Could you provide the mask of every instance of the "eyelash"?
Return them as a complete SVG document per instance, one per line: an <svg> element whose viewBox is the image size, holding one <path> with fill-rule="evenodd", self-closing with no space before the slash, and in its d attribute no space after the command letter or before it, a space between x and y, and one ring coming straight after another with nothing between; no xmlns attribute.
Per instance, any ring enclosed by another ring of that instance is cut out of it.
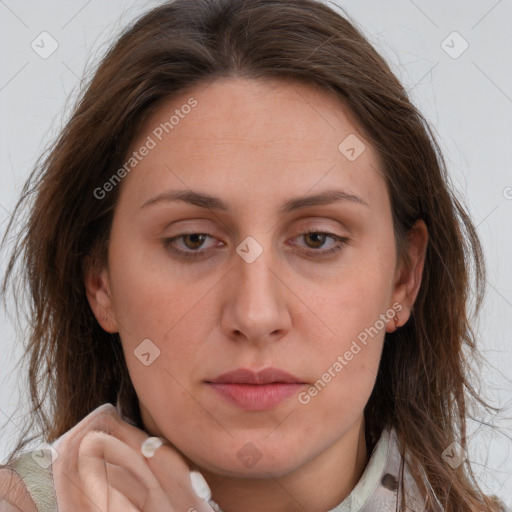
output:
<svg viewBox="0 0 512 512"><path fill-rule="evenodd" d="M320 231L313 231L315 230L302 233L297 237L313 234L327 235L330 238L338 242L338 245L329 249L323 250L310 250L304 251L305 255L322 258L330 255L336 253L349 243L349 239L332 233ZM195 235L205 235L212 238L214 237L207 233L195 232L190 233L184 233L171 238L164 239L163 242L164 246L169 249L180 257L189 258L198 258L206 254L211 249L194 251L193 250L185 251L172 246L173 242L186 236Z"/></svg>

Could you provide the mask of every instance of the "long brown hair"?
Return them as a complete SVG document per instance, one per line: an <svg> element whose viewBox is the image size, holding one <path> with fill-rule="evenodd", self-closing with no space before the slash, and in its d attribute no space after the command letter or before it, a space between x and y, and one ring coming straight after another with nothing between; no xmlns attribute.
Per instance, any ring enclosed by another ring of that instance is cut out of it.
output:
<svg viewBox="0 0 512 512"><path fill-rule="evenodd" d="M413 471L432 511L434 493L445 511L501 511L498 500L482 495L468 461L454 471L440 456L454 440L466 449L467 400L489 407L471 387L466 352L477 355L468 306L470 284L474 284L475 314L480 307L484 293L485 273L481 246L474 227L461 203L450 189L444 159L427 122L409 100L404 89L385 62L355 26L330 7L314 0L176 0L154 9L135 22L111 47L83 93L56 143L36 167L26 183L2 245L17 224L21 225L3 282L3 294L12 283L17 297L26 289L30 303L30 334L25 354L28 364L31 404L28 429L36 425L48 443L61 436L101 403L121 401L124 409L137 414L136 397L118 340L99 326L87 302L84 286L84 262L89 254L106 261L110 226L120 186L98 199L94 192L110 179L123 164L130 147L146 116L161 102L217 77L288 80L310 84L337 95L381 156L390 196L398 255L405 258L406 233L416 220L424 219L430 235L423 280L411 318L400 330L386 336L377 382L365 410L369 446L374 444L385 426L394 426L403 449L411 456ZM11 457L30 440L21 439ZM419 478L423 470L430 487Z"/></svg>

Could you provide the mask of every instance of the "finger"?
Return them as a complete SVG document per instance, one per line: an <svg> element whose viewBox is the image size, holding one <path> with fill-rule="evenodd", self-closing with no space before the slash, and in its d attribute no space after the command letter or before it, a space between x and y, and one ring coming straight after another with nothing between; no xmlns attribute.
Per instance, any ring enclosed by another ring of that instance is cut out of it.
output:
<svg viewBox="0 0 512 512"><path fill-rule="evenodd" d="M123 493L112 487L111 488L111 492L109 496L107 509L106 507L105 512L116 512L120 511L127 512L139 512L144 511L144 504L141 508L135 504L125 495Z"/></svg>
<svg viewBox="0 0 512 512"><path fill-rule="evenodd" d="M80 444L83 437L88 431L100 431L108 433L119 430L122 421L114 406L110 403L106 403L96 408L69 430L52 443L53 448L58 452L58 458L53 465L53 469L56 476L55 483L57 495L66 494L66 490L67 478L60 478L63 471L73 482L77 469L77 465L78 461L77 456Z"/></svg>
<svg viewBox="0 0 512 512"><path fill-rule="evenodd" d="M145 459L146 463L155 475L163 490L173 504L178 503L183 510L187 510L192 506L200 512L212 512L212 508L195 494L190 481L190 468L184 460L172 446L164 446L157 450L158 456L151 459ZM116 408L111 404L107 403L97 408L66 434L63 445L67 445L65 451L65 457L57 459L57 463L64 463L69 454L77 452L82 438L86 432L92 430L106 433L119 439L139 454L141 445L148 437L147 433L122 420ZM76 467L76 455L74 460L68 460L65 467ZM166 452L162 458L158 453L159 449ZM56 488L61 486L59 479L57 479Z"/></svg>
<svg viewBox="0 0 512 512"><path fill-rule="evenodd" d="M104 510L108 510L109 499L112 495L109 483L105 462L119 466L133 473L135 478L139 479L143 487L147 491L144 495L133 489L124 490L126 498L137 506L139 510L146 512L173 511L170 501L150 469L145 463L142 456L117 438L101 432L91 431L84 436L80 445L78 461L78 471L84 485L85 492L99 500L98 506Z"/></svg>
<svg viewBox="0 0 512 512"><path fill-rule="evenodd" d="M132 495L137 497L137 500L134 504L138 510L141 510L141 506L145 501L148 491L140 481L134 475L131 471L127 471L126 468L106 462L106 468L107 478L110 486L124 496L130 496Z"/></svg>
<svg viewBox="0 0 512 512"><path fill-rule="evenodd" d="M208 503L199 497L194 490L191 480L189 467L183 459L173 448L166 444L164 444L157 449L154 456L146 460L149 467L159 482L166 495L171 497L173 506L180 510L186 510L194 509L198 512L214 512Z"/></svg>
<svg viewBox="0 0 512 512"><path fill-rule="evenodd" d="M145 496L147 492L137 478L135 478L131 472L127 472L124 468L107 463L107 467L108 481L113 488L118 490L125 495ZM185 507L179 505L175 500L171 500L173 506L178 510L188 511L193 509L199 512L211 512L211 507L207 504L191 500L189 506ZM140 507L141 500L134 504Z"/></svg>
<svg viewBox="0 0 512 512"><path fill-rule="evenodd" d="M154 456L150 458L143 458L157 479L161 487L172 503L179 510L188 510L193 507L199 512L213 512L212 508L202 499L197 496L191 484L190 473L191 468L170 442L164 439L164 445L157 449ZM104 409L102 419L108 420L103 426L105 431L121 440L140 454L142 443L148 439L147 433L122 420L115 408L111 406ZM94 421L90 427L95 426Z"/></svg>
<svg viewBox="0 0 512 512"><path fill-rule="evenodd" d="M113 405L109 403L105 403L92 411L75 425L56 440L52 445L58 451L61 446L64 445L68 448L74 444L79 443L82 436L89 430L102 430L106 423L107 428L111 422L112 423L116 416L119 417L117 411Z"/></svg>

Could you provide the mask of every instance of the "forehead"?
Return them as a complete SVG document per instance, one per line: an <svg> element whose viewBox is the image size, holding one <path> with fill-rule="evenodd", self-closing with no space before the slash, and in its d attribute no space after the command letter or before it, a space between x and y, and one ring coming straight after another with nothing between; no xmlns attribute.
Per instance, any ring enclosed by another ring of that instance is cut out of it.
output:
<svg viewBox="0 0 512 512"><path fill-rule="evenodd" d="M134 201L141 203L165 189L191 188L221 195L234 202L241 193L247 199L249 191L255 200L278 200L283 194L296 195L341 185L370 202L378 200L385 188L378 155L362 134L349 112L333 94L302 83L240 79L218 79L209 83L203 84L159 105L146 120L138 136L132 145L131 151L139 152L144 146L151 147L123 181L123 186Z"/></svg>

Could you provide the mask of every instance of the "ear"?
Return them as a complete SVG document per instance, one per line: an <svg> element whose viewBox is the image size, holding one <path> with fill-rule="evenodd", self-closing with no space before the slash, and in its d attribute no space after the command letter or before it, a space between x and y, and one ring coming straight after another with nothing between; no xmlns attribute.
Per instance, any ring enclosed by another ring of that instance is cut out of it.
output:
<svg viewBox="0 0 512 512"><path fill-rule="evenodd" d="M428 230L423 220L417 220L407 233L407 245L406 249L409 261L404 258L398 263L395 278L392 299L393 308L396 312L396 316L389 321L385 331L392 332L407 322L410 316L421 285L426 252L428 243ZM397 305L401 305L401 310Z"/></svg>
<svg viewBox="0 0 512 512"><path fill-rule="evenodd" d="M105 331L112 333L118 332L118 325L115 317L112 300L112 295L108 270L105 266L99 267L98 260L88 256L84 262L84 282L86 291L86 295L91 308L98 322Z"/></svg>

